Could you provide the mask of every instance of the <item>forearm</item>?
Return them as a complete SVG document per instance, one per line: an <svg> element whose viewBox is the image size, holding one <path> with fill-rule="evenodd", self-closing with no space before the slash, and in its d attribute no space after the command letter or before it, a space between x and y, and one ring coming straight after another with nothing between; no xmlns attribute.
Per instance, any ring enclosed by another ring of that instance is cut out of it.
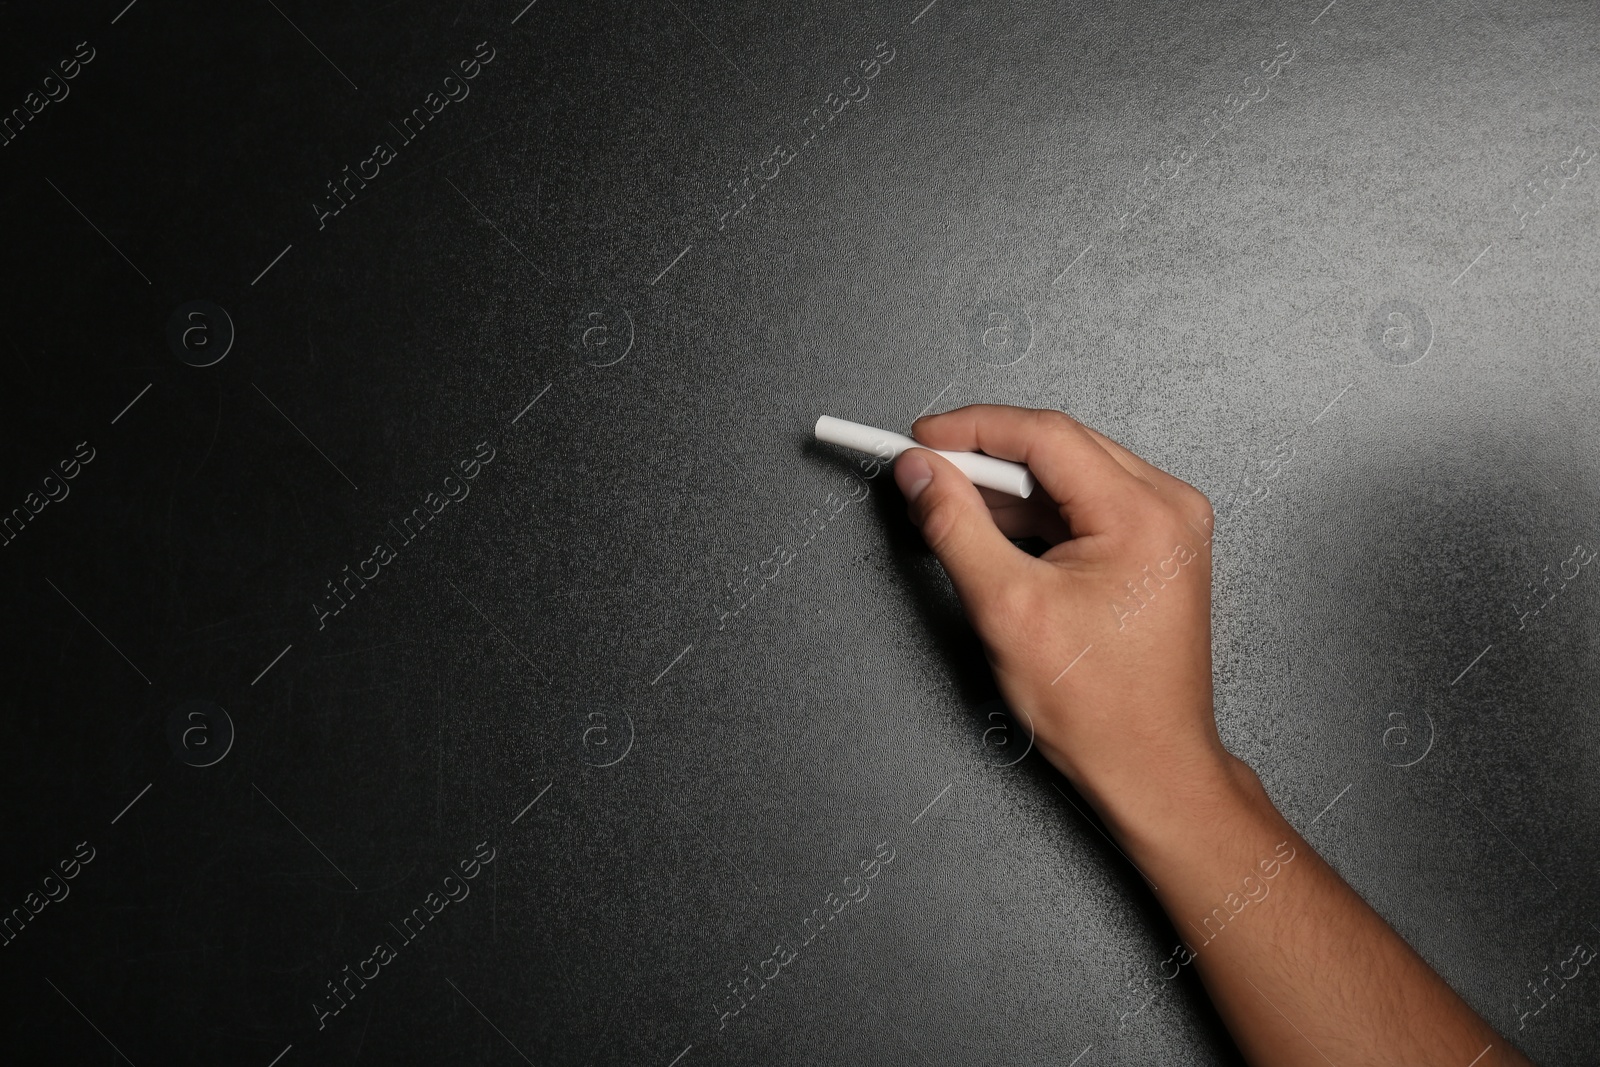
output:
<svg viewBox="0 0 1600 1067"><path fill-rule="evenodd" d="M1222 775L1150 817L1140 816L1132 805L1107 819L1133 861L1152 883L1217 1008L1247 1060L1258 1067L1288 1065L1438 1064L1442 1067L1511 1067L1530 1063L1487 1024L1327 865L1274 808L1252 771L1230 757Z"/></svg>
<svg viewBox="0 0 1600 1067"><path fill-rule="evenodd" d="M1250 770L1226 752L1217 733L1211 700L1210 551L1214 512L1205 494L1061 412L972 405L916 422L918 444L897 459L894 478L908 499L908 513L943 564L983 645L1006 704L1031 722L1037 751L1067 776L1105 820L1194 951L1193 962L1243 1053L1255 1067L1396 1064L1448 1067L1526 1067L1528 1062L1487 1025L1369 908L1278 814ZM940 450L981 452L1027 465L1045 494L1028 506L988 501ZM1034 558L1006 538L1041 535L1052 547Z"/></svg>

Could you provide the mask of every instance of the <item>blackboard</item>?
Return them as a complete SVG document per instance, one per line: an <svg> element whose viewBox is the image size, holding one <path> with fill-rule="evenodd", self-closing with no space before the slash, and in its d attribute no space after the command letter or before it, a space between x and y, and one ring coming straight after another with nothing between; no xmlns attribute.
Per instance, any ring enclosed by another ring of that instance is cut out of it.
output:
<svg viewBox="0 0 1600 1067"><path fill-rule="evenodd" d="M809 436L821 413L905 432L919 413L981 402L1061 408L1206 492L1217 510L1214 643L1219 729L1295 825L1490 1022L1545 1064L1593 1063L1600 984L1534 1000L1535 984L1579 942L1599 943L1595 711L1595 276L1600 197L1596 19L1591 5L1333 2L631 4L104 0L0 8L0 201L4 207L4 544L7 686L1 980L16 1061L149 1064L590 1063L1218 1064L1238 1057L1192 974L1143 992L1176 936L1143 883L1005 713L974 635L888 476Z"/></svg>

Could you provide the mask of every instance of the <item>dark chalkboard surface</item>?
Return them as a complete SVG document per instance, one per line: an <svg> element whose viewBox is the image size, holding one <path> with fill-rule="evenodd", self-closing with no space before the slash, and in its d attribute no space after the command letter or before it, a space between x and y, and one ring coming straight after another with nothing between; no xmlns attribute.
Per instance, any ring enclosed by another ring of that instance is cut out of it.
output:
<svg viewBox="0 0 1600 1067"><path fill-rule="evenodd" d="M4 451L0 548L7 615L1 969L8 1062L175 1064L1220 1064L1238 1057L1192 974L1145 992L1177 936L1144 884L1007 714L945 575L909 522L892 478L809 436L820 413L905 432L917 414L981 401L1063 409L1207 492L1216 508L1215 653L1219 728L1294 824L1487 1019L1545 1065L1595 1062L1600 977L1535 1000L1535 986L1581 942L1597 946L1596 506L1600 215L1600 21L1587 3L1155 2L664 3L104 0L0 7Z"/></svg>

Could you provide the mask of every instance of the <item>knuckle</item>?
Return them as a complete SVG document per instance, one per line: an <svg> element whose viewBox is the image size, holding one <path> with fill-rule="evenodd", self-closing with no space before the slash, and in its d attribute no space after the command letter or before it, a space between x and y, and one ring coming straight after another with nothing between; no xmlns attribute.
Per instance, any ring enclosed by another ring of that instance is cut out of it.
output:
<svg viewBox="0 0 1600 1067"><path fill-rule="evenodd" d="M1208 496L1187 482L1182 482L1184 509L1188 517L1202 528L1209 531L1214 523L1216 515L1214 506Z"/></svg>
<svg viewBox="0 0 1600 1067"><path fill-rule="evenodd" d="M1158 526L1173 518L1177 510L1168 496L1164 494L1149 480L1141 478L1132 483L1128 489L1130 510L1137 516L1144 526Z"/></svg>
<svg viewBox="0 0 1600 1067"><path fill-rule="evenodd" d="M1193 521L1210 521L1215 515L1213 506L1208 496L1186 481L1174 478L1176 499L1183 516Z"/></svg>
<svg viewBox="0 0 1600 1067"><path fill-rule="evenodd" d="M1187 506L1169 503L1163 510L1163 514L1156 525L1163 537L1169 541L1174 537L1193 537L1193 530L1189 527L1191 511Z"/></svg>
<svg viewBox="0 0 1600 1067"><path fill-rule="evenodd" d="M1175 537L1192 536L1184 521L1184 510L1153 490L1145 489L1130 505L1129 545L1136 554L1145 555L1170 552Z"/></svg>
<svg viewBox="0 0 1600 1067"><path fill-rule="evenodd" d="M1076 420L1066 413L1057 409L1036 409L1036 420L1040 429L1056 432L1081 431L1081 425Z"/></svg>

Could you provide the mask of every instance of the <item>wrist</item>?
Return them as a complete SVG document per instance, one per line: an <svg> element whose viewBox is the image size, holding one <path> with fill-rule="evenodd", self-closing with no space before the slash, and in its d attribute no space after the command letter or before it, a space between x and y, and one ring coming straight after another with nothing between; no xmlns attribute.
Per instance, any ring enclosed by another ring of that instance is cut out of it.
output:
<svg viewBox="0 0 1600 1067"><path fill-rule="evenodd" d="M1219 747L1216 755L1163 775L1153 775L1136 791L1125 790L1115 796L1098 798L1095 802L1110 829L1134 863L1147 872L1181 862L1193 853L1215 854L1224 841L1277 834L1283 821L1251 767Z"/></svg>

